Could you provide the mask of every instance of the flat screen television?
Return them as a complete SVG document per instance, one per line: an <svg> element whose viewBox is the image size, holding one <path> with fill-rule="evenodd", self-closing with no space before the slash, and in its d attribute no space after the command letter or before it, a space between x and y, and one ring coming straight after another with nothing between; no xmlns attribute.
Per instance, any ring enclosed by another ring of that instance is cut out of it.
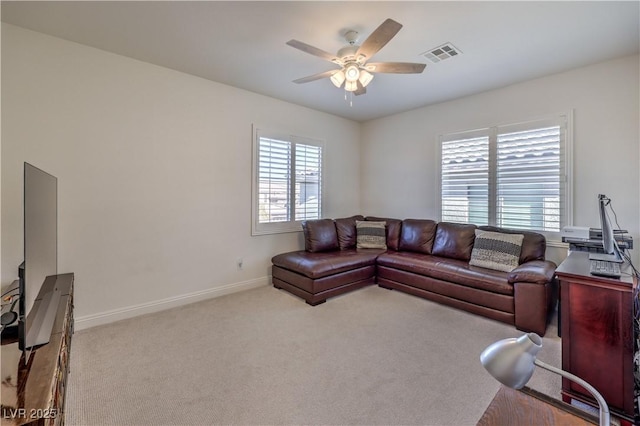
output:
<svg viewBox="0 0 640 426"><path fill-rule="evenodd" d="M56 285L48 286L43 290L44 279L54 280L57 273L57 177L24 162L24 229L24 262L19 268L19 292L20 296L18 318L18 334L19 348L24 351L49 342L61 294ZM29 356L25 356L25 362L28 362Z"/></svg>
<svg viewBox="0 0 640 426"><path fill-rule="evenodd" d="M611 200L603 194L598 195L600 221L602 233L603 249L603 253L590 253L589 256L590 260L600 260L618 263L623 263L623 258L615 239L613 229L607 213L606 207L610 204Z"/></svg>

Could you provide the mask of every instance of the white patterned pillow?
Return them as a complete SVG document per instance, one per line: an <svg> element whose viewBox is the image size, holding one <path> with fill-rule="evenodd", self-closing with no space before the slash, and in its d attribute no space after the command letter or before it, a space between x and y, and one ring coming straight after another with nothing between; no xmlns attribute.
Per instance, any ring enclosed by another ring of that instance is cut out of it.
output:
<svg viewBox="0 0 640 426"><path fill-rule="evenodd" d="M386 222L370 221L360 221L356 220L357 244L357 248L387 249L386 242Z"/></svg>
<svg viewBox="0 0 640 426"><path fill-rule="evenodd" d="M520 234L511 234L496 232L486 231L475 229L475 240L471 255L470 265L482 267L506 272L510 272L518 266L524 235Z"/></svg>

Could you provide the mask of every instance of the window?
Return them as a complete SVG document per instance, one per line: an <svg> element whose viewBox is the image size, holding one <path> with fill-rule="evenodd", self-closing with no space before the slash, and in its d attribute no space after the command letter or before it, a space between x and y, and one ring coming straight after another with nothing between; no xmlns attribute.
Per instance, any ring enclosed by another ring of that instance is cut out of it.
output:
<svg viewBox="0 0 640 426"><path fill-rule="evenodd" d="M322 203L322 161L323 145L321 141L255 128L254 134L253 181L253 219L252 234L257 235L271 233L301 231L300 221L320 218Z"/></svg>
<svg viewBox="0 0 640 426"><path fill-rule="evenodd" d="M441 195L441 221L458 222L551 232L557 232L568 223L571 207L569 172L569 146L568 128L569 114L537 121L445 135L440 137Z"/></svg>

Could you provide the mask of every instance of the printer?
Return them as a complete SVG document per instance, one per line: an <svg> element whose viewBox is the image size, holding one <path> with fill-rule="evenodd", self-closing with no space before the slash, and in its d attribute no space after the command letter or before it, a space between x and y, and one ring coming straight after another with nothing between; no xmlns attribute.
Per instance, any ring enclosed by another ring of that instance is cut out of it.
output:
<svg viewBox="0 0 640 426"><path fill-rule="evenodd" d="M562 241L566 243L565 239L579 239L586 240L590 239L591 232L592 228L587 227L571 226L566 226L562 228L561 233Z"/></svg>
<svg viewBox="0 0 640 426"><path fill-rule="evenodd" d="M569 250L574 251L603 252L602 241L602 229L596 228L573 226L564 226L561 231L562 242L569 243ZM614 230L614 238L620 250L626 250L633 249L633 240L626 230Z"/></svg>

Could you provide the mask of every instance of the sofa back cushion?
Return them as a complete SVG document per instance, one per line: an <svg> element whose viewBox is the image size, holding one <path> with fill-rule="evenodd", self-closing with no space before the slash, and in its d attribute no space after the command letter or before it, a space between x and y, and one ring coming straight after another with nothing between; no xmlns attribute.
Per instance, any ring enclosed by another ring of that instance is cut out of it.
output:
<svg viewBox="0 0 640 426"><path fill-rule="evenodd" d="M317 220L311 220L303 221L302 224L305 240L305 250L309 252L319 252L335 250L339 249L338 239L335 225L333 219L319 219Z"/></svg>
<svg viewBox="0 0 640 426"><path fill-rule="evenodd" d="M350 217L346 218L341 218L335 219L335 224L338 240L340 250L355 248L357 243L356 220L363 221L364 217L360 215Z"/></svg>
<svg viewBox="0 0 640 426"><path fill-rule="evenodd" d="M436 234L432 252L433 255L462 260L469 262L475 238L475 233L476 225L470 224L463 224L444 222L439 222L437 226Z"/></svg>
<svg viewBox="0 0 640 426"><path fill-rule="evenodd" d="M357 249L380 249L387 250L386 239L386 223L383 221L356 221L357 239Z"/></svg>
<svg viewBox="0 0 640 426"><path fill-rule="evenodd" d="M388 249L393 250L399 250L399 242L402 224L401 220L390 218L383 218L368 216L366 218L367 221L373 221L380 222L382 221L386 223L386 244Z"/></svg>
<svg viewBox="0 0 640 426"><path fill-rule="evenodd" d="M402 224L399 243L399 250L406 251L416 252L420 253L431 254L435 235L436 233L436 222L432 220L409 219L405 219Z"/></svg>
<svg viewBox="0 0 640 426"><path fill-rule="evenodd" d="M545 260L546 246L546 239L544 235L536 232L503 228L492 226L481 226L477 228L479 229L494 232L499 232L511 234L521 234L524 236L521 250L519 264L534 260Z"/></svg>

